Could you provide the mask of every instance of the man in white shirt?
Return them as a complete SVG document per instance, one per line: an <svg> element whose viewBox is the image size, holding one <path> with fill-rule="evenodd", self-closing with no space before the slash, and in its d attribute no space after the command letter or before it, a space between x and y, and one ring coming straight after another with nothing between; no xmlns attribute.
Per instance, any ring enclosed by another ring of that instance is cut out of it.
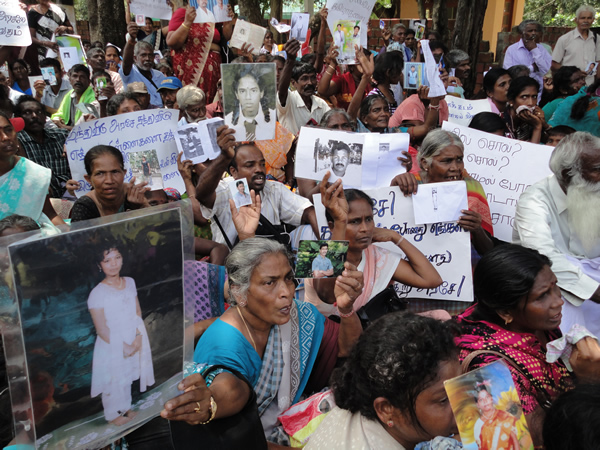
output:
<svg viewBox="0 0 600 450"><path fill-rule="evenodd" d="M550 160L552 175L529 187L519 198L514 223L513 242L536 250L550 258L559 286L566 301L563 306L561 329L566 334L574 323L582 324L596 336L600 335L600 241L600 138L584 132L576 132L564 138L554 150Z"/></svg>
<svg viewBox="0 0 600 450"><path fill-rule="evenodd" d="M316 96L317 81L316 70L310 63L296 63L296 55L300 48L300 43L293 38L285 44L284 50L287 54L287 58L279 80L278 88L277 111L279 122L285 128L297 136L301 127L308 124L317 126L320 122L322 117L330 108L324 100ZM289 91L290 82L296 91Z"/></svg>
<svg viewBox="0 0 600 450"><path fill-rule="evenodd" d="M342 26L341 24L337 24L337 26L333 36L334 43L338 48L340 52L344 49L343 48L345 41L345 36L343 31L342 30Z"/></svg>
<svg viewBox="0 0 600 450"><path fill-rule="evenodd" d="M233 222L229 200L234 199L227 183L220 178L226 169L235 180L246 178L249 188L261 196L261 219L256 235L268 235L268 224L263 224L263 217L276 226L283 223L295 226L308 222L316 235L318 229L314 208L308 200L291 192L284 184L266 180L265 160L261 150L252 143L241 144L234 148L235 142L233 130L223 125L217 131L217 141L222 150L221 155L211 162L210 170L205 170L200 176L197 186L196 197L200 202L203 216L211 220L211 229L214 241L226 244L231 248L235 243L238 236Z"/></svg>
<svg viewBox="0 0 600 450"><path fill-rule="evenodd" d="M551 68L553 73L563 66L575 66L585 72L590 64L600 61L600 43L594 32L590 30L595 18L595 9L588 5L583 5L577 9L575 20L577 27L559 38L552 54L552 63ZM600 71L596 71L596 75L587 75L585 84L590 85L600 76Z"/></svg>
<svg viewBox="0 0 600 450"><path fill-rule="evenodd" d="M552 57L544 47L537 42L543 31L542 24L532 20L524 20L518 28L523 38L507 48L504 58L503 67L505 69L518 65L523 65L529 68L531 77L537 80L540 85L540 97L541 95L544 75L549 71L552 63Z"/></svg>

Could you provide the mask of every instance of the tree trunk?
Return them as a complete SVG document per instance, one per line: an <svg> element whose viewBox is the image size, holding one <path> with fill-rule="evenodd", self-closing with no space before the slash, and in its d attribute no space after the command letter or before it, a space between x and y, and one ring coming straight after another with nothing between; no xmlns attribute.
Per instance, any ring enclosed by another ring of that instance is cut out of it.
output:
<svg viewBox="0 0 600 450"><path fill-rule="evenodd" d="M91 40L93 41L98 40L104 43L110 42L122 48L125 46L125 36L127 29L127 25L122 19L125 15L125 8L123 0L87 0Z"/></svg>
<svg viewBox="0 0 600 450"><path fill-rule="evenodd" d="M270 5L271 17L276 19L281 22L282 17L283 9L282 0L270 0ZM279 44L284 43L280 33L273 29L272 29L274 37L274 41Z"/></svg>
<svg viewBox="0 0 600 450"><path fill-rule="evenodd" d="M238 3L240 12L240 16L243 16L247 21L260 26L265 26L264 20L261 14L261 4L260 0L243 0Z"/></svg>
<svg viewBox="0 0 600 450"><path fill-rule="evenodd" d="M418 6L418 10L419 18L421 19L425 19L426 17L426 11L425 4L425 0L417 0ZM398 10L400 10L400 7L398 7Z"/></svg>
<svg viewBox="0 0 600 450"><path fill-rule="evenodd" d="M438 32L441 36L443 42L448 42L449 33L448 26L448 10L446 4L446 0L433 0L432 14L433 30Z"/></svg>
<svg viewBox="0 0 600 450"><path fill-rule="evenodd" d="M456 23L453 34L451 44L451 48L460 49L465 51L470 55L471 65L471 73L464 86L466 94L471 94L475 86L477 74L476 68L478 63L479 49L482 38L482 32L485 13L487 8L488 0L459 0L457 10Z"/></svg>

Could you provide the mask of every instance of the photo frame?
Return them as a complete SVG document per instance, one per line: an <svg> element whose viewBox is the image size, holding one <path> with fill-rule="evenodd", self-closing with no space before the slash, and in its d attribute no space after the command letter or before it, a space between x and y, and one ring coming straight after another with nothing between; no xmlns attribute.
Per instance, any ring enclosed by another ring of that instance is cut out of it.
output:
<svg viewBox="0 0 600 450"><path fill-rule="evenodd" d="M21 332L26 372L32 396L27 400L10 386L15 420L29 418L30 426L17 427L17 443L30 442L42 449L65 448L99 448L133 430L159 414L167 400L179 394L177 386L181 379L184 361L191 359L192 345L184 343L190 336L185 329L183 279L183 264L192 243L189 201L81 223L77 229L60 235L18 242L8 247ZM110 404L111 393L118 385L132 397L112 396L126 400L127 406ZM105 353L107 328L117 351ZM105 316L104 326L96 319L98 314ZM102 295L103 290L113 290L113 295ZM14 270L17 266L27 271ZM112 302L120 297L121 303ZM122 325L111 328L116 322ZM158 331L169 329L167 334ZM78 267L77 272L68 268Z"/></svg>
<svg viewBox="0 0 600 450"><path fill-rule="evenodd" d="M361 33L366 32L365 26L362 21L346 20L340 20L335 23L333 34L333 42L338 48L339 55L338 55L337 60L338 64L356 64L355 55L355 45L361 46Z"/></svg>
<svg viewBox="0 0 600 450"><path fill-rule="evenodd" d="M236 207L239 208L243 206L251 205L252 201L250 193L250 189L247 182L246 178L234 179L230 176L230 182L228 179L228 186Z"/></svg>
<svg viewBox="0 0 600 450"><path fill-rule="evenodd" d="M136 178L136 184L143 182L147 182L146 186L151 188L151 190L162 190L164 186L162 176L160 169L160 162L156 150L152 149L153 150L147 150L129 153L129 163L133 174Z"/></svg>
<svg viewBox="0 0 600 450"><path fill-rule="evenodd" d="M310 15L307 13L302 13L294 12L291 16L290 23L291 27L290 32L290 39L297 39L300 43L304 43L307 39L307 34L309 29L309 25Z"/></svg>
<svg viewBox="0 0 600 450"><path fill-rule="evenodd" d="M235 130L236 141L270 140L275 138L276 120L276 97L277 93L276 82L276 67L274 63L249 63L245 64L221 64L221 73L222 79L224 119L226 124Z"/></svg>
<svg viewBox="0 0 600 450"><path fill-rule="evenodd" d="M404 88L407 89L414 90L418 89L422 85L426 86L429 84L427 80L425 69L425 63L419 63L409 62L405 64L403 73L404 83Z"/></svg>
<svg viewBox="0 0 600 450"><path fill-rule="evenodd" d="M496 448L529 449L533 447L531 438L516 388L509 369L504 361L500 360L444 382L445 387L457 424L463 445L467 448L478 449L484 448L489 449ZM503 447L499 446L498 442L503 442Z"/></svg>
<svg viewBox="0 0 600 450"><path fill-rule="evenodd" d="M315 240L301 240L299 244L297 255L295 275L296 278L334 278L338 276L343 272L349 245L349 241Z"/></svg>

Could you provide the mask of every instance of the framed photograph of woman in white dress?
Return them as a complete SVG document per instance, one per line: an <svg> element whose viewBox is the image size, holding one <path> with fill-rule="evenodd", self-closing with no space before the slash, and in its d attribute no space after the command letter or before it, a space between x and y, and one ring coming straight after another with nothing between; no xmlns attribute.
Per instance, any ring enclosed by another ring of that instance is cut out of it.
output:
<svg viewBox="0 0 600 450"><path fill-rule="evenodd" d="M180 207L164 207L137 213L132 218L128 213L110 222L32 241L16 243L8 247L20 315L27 372L31 393L32 419L31 438L38 448L99 448L159 415L164 403L178 393L177 385L182 379L184 332L183 283L184 237Z"/></svg>

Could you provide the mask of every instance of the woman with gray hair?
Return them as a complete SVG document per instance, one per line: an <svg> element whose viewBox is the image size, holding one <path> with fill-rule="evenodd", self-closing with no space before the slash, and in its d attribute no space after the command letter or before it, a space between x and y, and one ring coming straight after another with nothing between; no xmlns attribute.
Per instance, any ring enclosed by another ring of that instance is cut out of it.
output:
<svg viewBox="0 0 600 450"><path fill-rule="evenodd" d="M200 121L206 119L206 97L203 90L193 85L187 85L179 90L176 95L178 106L183 115L178 124L180 126L191 123L195 123Z"/></svg>
<svg viewBox="0 0 600 450"><path fill-rule="evenodd" d="M237 244L224 262L227 270L230 308L210 326L200 339L195 350L194 361L199 364L190 376L184 379L179 388L187 392L167 402L161 416L173 421L184 421L191 425L204 424L238 415L253 398L252 389L256 392L256 402L265 437L272 442L289 445L287 436L279 426L277 417L294 403L298 402L302 394L318 391L325 386L338 358L346 356L362 331L360 322L353 310L353 303L362 290L363 276L347 261L343 274L335 280L335 295L340 315L340 324L324 318L312 304L294 301L294 276L290 256L282 244L269 239L252 237ZM183 423L172 423L175 448L181 448L185 443L178 443L186 429ZM267 448L253 440L254 435L246 437L246 448ZM223 439L234 430L224 430Z"/></svg>
<svg viewBox="0 0 600 450"><path fill-rule="evenodd" d="M456 134L440 129L432 131L426 136L418 153L417 159L421 170L418 174L406 173L396 177L399 188L406 195L416 194L419 184L435 183L453 181L466 181L469 210L460 211L464 214L459 218L458 223L465 230L471 232L472 244L477 252L482 255L494 246L491 216L485 192L479 182L468 175L464 168L464 146L460 138Z"/></svg>

